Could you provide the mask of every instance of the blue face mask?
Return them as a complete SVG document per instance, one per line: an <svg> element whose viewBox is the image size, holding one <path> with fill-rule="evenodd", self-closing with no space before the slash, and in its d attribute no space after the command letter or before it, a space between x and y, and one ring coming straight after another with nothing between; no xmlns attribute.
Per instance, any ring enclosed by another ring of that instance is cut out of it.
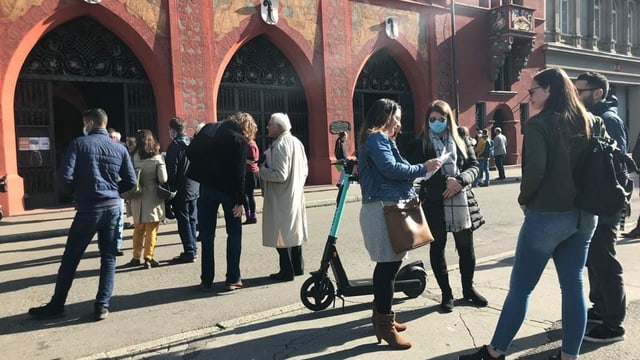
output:
<svg viewBox="0 0 640 360"><path fill-rule="evenodd" d="M446 121L435 121L433 122L429 122L429 127L434 133L439 134L446 130L447 126L447 125Z"/></svg>

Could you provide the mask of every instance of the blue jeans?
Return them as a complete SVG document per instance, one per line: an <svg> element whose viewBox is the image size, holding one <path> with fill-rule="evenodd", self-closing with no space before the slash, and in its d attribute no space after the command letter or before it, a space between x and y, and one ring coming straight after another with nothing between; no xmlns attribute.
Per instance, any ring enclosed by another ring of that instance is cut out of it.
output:
<svg viewBox="0 0 640 360"><path fill-rule="evenodd" d="M121 252L123 238L124 224L125 202L124 199L121 199L120 212L120 219L118 223L117 236L116 243L117 241L117 250Z"/></svg>
<svg viewBox="0 0 640 360"><path fill-rule="evenodd" d="M476 186L480 183L483 183L488 186L490 183L490 181L489 160L481 160L480 158L479 163L479 172L478 176L474 182L474 186Z"/></svg>
<svg viewBox="0 0 640 360"><path fill-rule="evenodd" d="M173 202L175 216L177 223L179 235L183 245L183 250L185 254L191 257L195 257L197 254L196 233L197 215L196 205L197 199L189 200L174 199Z"/></svg>
<svg viewBox="0 0 640 360"><path fill-rule="evenodd" d="M242 235L242 228L241 217L233 217L233 208L236 204L233 197L217 190L208 187L201 184L200 189L200 196L198 202L198 219L202 249L201 274L201 279L202 283L209 284L213 283L215 265L213 245L217 223L217 213L218 209L222 204L225 220L227 239L226 257L227 265L226 277L225 284L231 284L241 281L240 268L241 245Z"/></svg>
<svg viewBox="0 0 640 360"><path fill-rule="evenodd" d="M101 259L99 286L94 305L108 308L114 284L115 272L115 258L117 250L117 238L118 224L121 218L121 206L116 206L89 210L77 211L69 231L66 244L56 282L55 290L51 303L58 305L64 305L75 275L76 270L81 258L94 235L98 233L98 243Z"/></svg>
<svg viewBox="0 0 640 360"><path fill-rule="evenodd" d="M562 313L563 335L562 352L572 356L578 355L586 326L586 302L583 290L583 273L590 241L595 228L597 217L593 215L576 209L564 212L543 212L530 210L525 210L525 218L519 234L511 277L510 286L491 344L496 351L505 354L526 316L530 296L550 258L554 261L562 293Z"/></svg>

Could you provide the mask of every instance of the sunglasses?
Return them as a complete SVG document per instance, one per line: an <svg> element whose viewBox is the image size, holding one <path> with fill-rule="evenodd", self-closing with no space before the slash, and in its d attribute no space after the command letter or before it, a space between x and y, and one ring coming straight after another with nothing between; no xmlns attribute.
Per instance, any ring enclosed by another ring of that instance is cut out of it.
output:
<svg viewBox="0 0 640 360"><path fill-rule="evenodd" d="M430 119L429 117L429 122L432 123L437 122L435 121L444 122L445 120L445 118L444 117L440 118L431 117Z"/></svg>

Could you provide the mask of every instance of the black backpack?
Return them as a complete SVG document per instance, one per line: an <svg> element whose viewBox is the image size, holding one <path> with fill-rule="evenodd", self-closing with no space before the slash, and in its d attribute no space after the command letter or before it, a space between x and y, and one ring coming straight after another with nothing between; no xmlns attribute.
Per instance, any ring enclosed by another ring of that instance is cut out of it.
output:
<svg viewBox="0 0 640 360"><path fill-rule="evenodd" d="M578 175L577 183L578 187L578 204L580 208L596 215L613 215L622 211L628 203L633 189L633 183L629 176L629 169L635 170L636 166L633 160L618 149L614 140L607 136L602 119L592 117L590 121L591 125L591 135L588 146L588 153Z"/></svg>

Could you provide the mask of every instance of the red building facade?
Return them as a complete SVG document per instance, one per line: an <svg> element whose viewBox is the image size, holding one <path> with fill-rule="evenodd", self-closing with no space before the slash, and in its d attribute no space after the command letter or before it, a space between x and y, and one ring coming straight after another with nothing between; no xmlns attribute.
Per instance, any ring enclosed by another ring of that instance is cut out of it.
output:
<svg viewBox="0 0 640 360"><path fill-rule="evenodd" d="M189 121L189 132L200 122L216 121L235 111L249 111L259 124L258 144L263 148L268 144L263 128L272 112L287 112L293 121L293 132L304 141L310 162L309 184L330 184L337 176L330 164L335 137L329 133L329 124L335 120L346 120L357 130L370 104L379 97L395 98L403 107L404 142L421 132L428 102L440 98L455 104L454 74L458 74L459 122L472 129L477 125L490 128L493 120L502 125L509 140L509 162L517 164L521 139L519 123L529 82L542 60L536 60L542 40L533 39L544 15L542 1L525 1L520 5L481 1L459 1L456 7L456 68L452 60L451 1L395 0L330 1L320 0L272 0L271 18L262 19L264 1L230 0L161 0L157 1L115 0L92 5L81 0L0 0L0 33L5 41L0 53L0 175L7 173L9 191L0 195L5 214L14 215L32 209L69 204L56 186L57 166L70 140L81 135L81 111L88 107L104 107L110 117L109 125L129 137L139 128L154 129L164 147L168 142L168 119L177 115ZM514 68L512 49L491 49L504 41L529 46L528 61ZM514 31L511 11L526 7L533 15L530 28ZM510 22L503 32L491 31L496 9L502 7ZM354 130L349 134L350 152L355 152ZM495 69L509 79L494 80ZM479 107L486 116L477 115Z"/></svg>

